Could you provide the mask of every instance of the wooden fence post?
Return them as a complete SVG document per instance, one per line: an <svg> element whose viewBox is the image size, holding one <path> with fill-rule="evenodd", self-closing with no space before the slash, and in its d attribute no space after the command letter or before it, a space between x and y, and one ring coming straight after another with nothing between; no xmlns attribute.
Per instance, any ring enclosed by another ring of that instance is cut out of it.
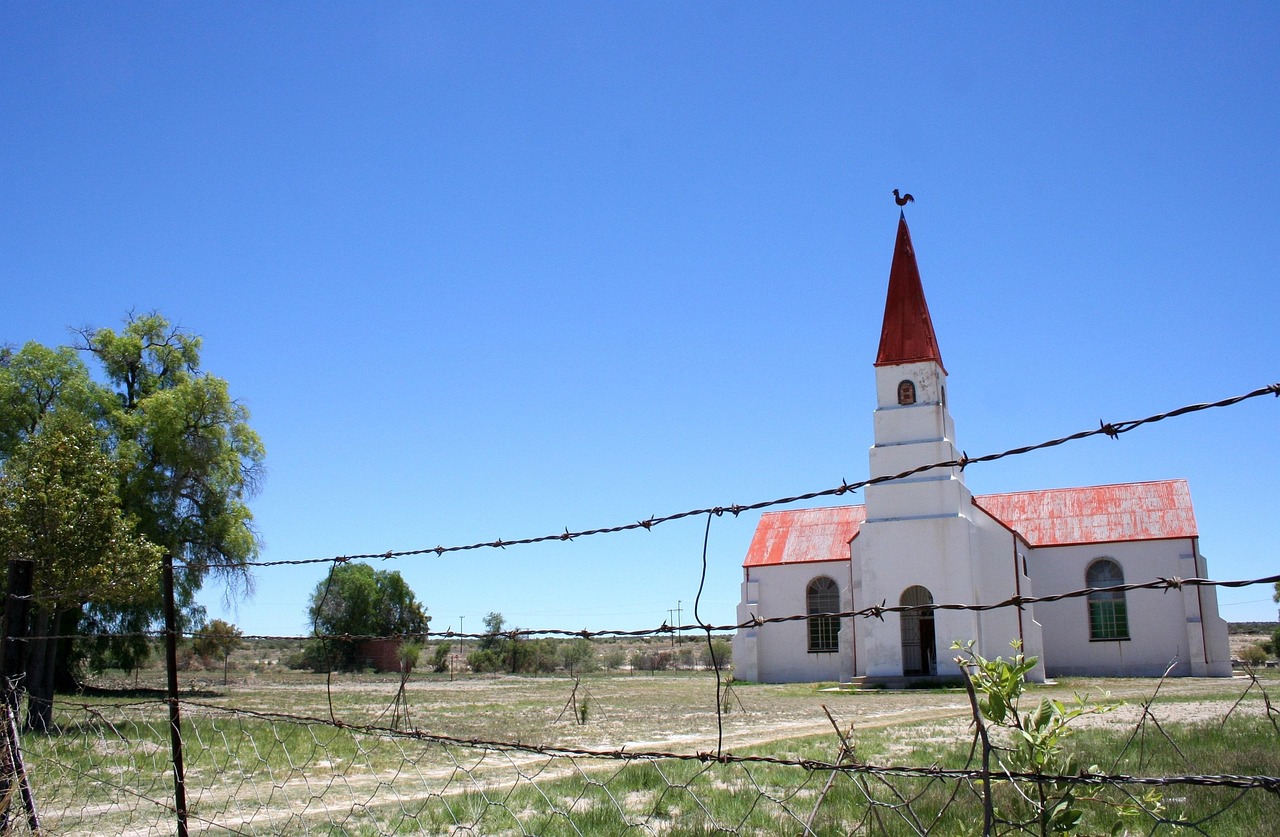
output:
<svg viewBox="0 0 1280 837"><path fill-rule="evenodd" d="M28 827L33 834L39 834L39 823L34 796L27 777L22 757L17 722L20 699L18 685L25 676L29 613L34 575L34 562L27 560L11 560L8 569L8 592L0 633L3 645L0 655L0 713L3 724L3 755L0 759L0 796L11 798L11 782L16 780L27 814ZM7 806L0 814L0 832L9 834L9 812Z"/></svg>

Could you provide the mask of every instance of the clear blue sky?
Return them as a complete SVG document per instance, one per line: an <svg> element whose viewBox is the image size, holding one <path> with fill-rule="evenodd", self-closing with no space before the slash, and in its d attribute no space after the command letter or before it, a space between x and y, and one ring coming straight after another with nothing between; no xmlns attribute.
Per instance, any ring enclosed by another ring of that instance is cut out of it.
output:
<svg viewBox="0 0 1280 837"><path fill-rule="evenodd" d="M897 216L890 189L914 192L909 219L945 363L959 445L973 456L1280 382L1280 174L1280 9L1274 3L986 6L714 3L551 4L3 3L0 17L0 342L69 342L68 326L119 324L126 311L156 309L205 338L205 368L228 379L268 446L268 481L253 505L268 561L449 545L619 524L696 507L755 502L866 478L877 340ZM1190 479L1205 552L1218 579L1280 572L1280 401L1264 399L968 471L975 493L1176 477ZM656 627L679 602L691 622L705 522L697 519L647 532L377 564L402 571L442 628L476 628L490 609L525 628ZM255 597L228 610L211 588L204 603L252 634L304 634L306 601L325 567L262 569ZM713 521L703 619L730 623L756 514ZM1268 588L1221 592L1222 613L1230 620L1275 618Z"/></svg>

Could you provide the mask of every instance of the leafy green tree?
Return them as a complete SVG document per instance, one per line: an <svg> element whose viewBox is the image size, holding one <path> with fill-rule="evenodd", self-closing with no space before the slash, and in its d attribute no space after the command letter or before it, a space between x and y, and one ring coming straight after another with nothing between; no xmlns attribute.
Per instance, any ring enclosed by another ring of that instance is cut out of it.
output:
<svg viewBox="0 0 1280 837"><path fill-rule="evenodd" d="M257 556L260 548L246 500L258 489L265 452L260 439L250 427L247 407L230 397L227 381L200 370L201 338L171 324L161 315L130 316L120 333L108 328L80 331L81 349L98 357L113 388L104 417L123 466L122 499L127 510L137 515L142 533L185 563L186 586L195 591L210 572L233 586L247 589L251 580L245 564Z"/></svg>
<svg viewBox="0 0 1280 837"><path fill-rule="evenodd" d="M260 546L247 502L259 486L265 452L260 439L250 427L247 407L230 397L227 381L200 370L201 337L172 325L157 312L139 316L129 315L119 333L110 328L78 330L80 350L100 361L109 386L92 400L102 405L102 420L120 468L119 490L123 509L136 519L139 531L182 565L175 579L178 604L191 624L203 616L193 599L209 575L224 581L230 594L250 594L253 585L247 564L259 554ZM158 586L152 595L125 605L94 605L85 611L85 629L96 634L129 632L150 627L160 619L162 603ZM144 648L127 640L101 640L89 651L91 663L135 661Z"/></svg>
<svg viewBox="0 0 1280 837"><path fill-rule="evenodd" d="M556 640L549 638L528 639L512 641L514 652L512 669L513 673L521 672L530 673L552 673L561 665L560 645Z"/></svg>
<svg viewBox="0 0 1280 837"><path fill-rule="evenodd" d="M64 613L76 614L91 598L100 605L129 603L147 595L158 583L159 549L137 533L120 506L115 469L104 448L104 437L82 416L72 411L57 411L38 423L13 447L0 475L0 555L33 562L33 632L35 636L28 659L26 687L31 698L27 726L43 731L50 727L58 644L52 637Z"/></svg>
<svg viewBox="0 0 1280 837"><path fill-rule="evenodd" d="M600 661L606 671L622 668L627 662L627 655L625 651L616 647L610 649L600 656Z"/></svg>
<svg viewBox="0 0 1280 837"><path fill-rule="evenodd" d="M223 660L236 650L244 646L243 632L236 626L219 619L214 619L197 632L192 644L193 651L198 656L210 659Z"/></svg>
<svg viewBox="0 0 1280 837"><path fill-rule="evenodd" d="M247 592L251 585L246 563L258 554L258 543L246 501L257 487L264 455L261 442L248 425L248 411L229 397L226 382L199 370L200 338L170 324L160 314L128 317L121 331L80 329L77 350L28 343L19 350L0 349L0 466L8 471L21 446L42 434L42 426L55 415L91 425L106 438L98 441L107 457L119 509L130 531L183 563L185 571L178 575L178 603L190 624L202 616L193 599L209 573L225 579L232 591ZM95 595L74 605L67 598L59 599L56 611L36 615L56 621L54 629L36 633L84 636L73 644L65 640L52 658L57 686L73 687L76 662L86 658L92 667L134 667L146 658L149 647L144 634L160 618L161 602L155 567L145 572L117 572L118 577L148 582L132 595ZM109 568L111 559L63 552L63 559L75 566ZM102 364L104 384L95 383L82 357L93 357Z"/></svg>
<svg viewBox="0 0 1280 837"><path fill-rule="evenodd" d="M351 669L358 666L360 648L364 638L424 634L427 630L430 618L398 571L380 571L365 563L346 563L335 566L329 575L318 583L310 599L309 614L315 636L324 636L331 650L332 664L341 669Z"/></svg>
<svg viewBox="0 0 1280 837"><path fill-rule="evenodd" d="M227 681L227 669L230 654L243 646L242 631L234 625L219 619L214 619L200 630L193 641L192 650L199 657L222 661L224 672L224 686Z"/></svg>
<svg viewBox="0 0 1280 837"><path fill-rule="evenodd" d="M599 664L596 660L596 648L587 638L577 638L561 644L560 655L562 664L568 673L587 672L598 670Z"/></svg>
<svg viewBox="0 0 1280 837"><path fill-rule="evenodd" d="M101 393L91 380L89 370L71 348L51 349L35 342L29 342L16 352L7 349L0 352L0 462L9 457L24 440L36 433L45 417L55 412L80 416L90 422L96 421L102 412Z"/></svg>
<svg viewBox="0 0 1280 837"><path fill-rule="evenodd" d="M510 646L512 640L504 635L505 619L500 612L490 612L484 618L485 635L479 639L477 649L467 655L467 664L474 672L496 672L504 670L510 658Z"/></svg>
<svg viewBox="0 0 1280 837"><path fill-rule="evenodd" d="M500 612L490 612L483 619L486 635L479 640L479 649L484 651L499 649L506 638L502 636L505 625L505 619Z"/></svg>

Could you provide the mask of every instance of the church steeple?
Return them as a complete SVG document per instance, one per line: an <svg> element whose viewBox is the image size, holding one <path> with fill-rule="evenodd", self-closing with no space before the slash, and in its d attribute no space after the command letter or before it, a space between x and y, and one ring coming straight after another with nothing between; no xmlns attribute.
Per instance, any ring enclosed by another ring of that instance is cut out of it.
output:
<svg viewBox="0 0 1280 837"><path fill-rule="evenodd" d="M945 371L924 294L909 230L904 217L901 213L892 263L878 354L875 363L877 367L929 361L937 363Z"/></svg>

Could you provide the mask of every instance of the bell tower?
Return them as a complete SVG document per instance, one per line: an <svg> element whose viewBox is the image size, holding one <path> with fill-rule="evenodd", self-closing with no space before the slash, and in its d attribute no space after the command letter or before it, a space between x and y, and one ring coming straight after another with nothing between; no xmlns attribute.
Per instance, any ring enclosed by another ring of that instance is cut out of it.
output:
<svg viewBox="0 0 1280 837"><path fill-rule="evenodd" d="M874 416L874 444L870 452L870 476L890 476L932 463L957 460L953 421L947 407L947 378L925 297L910 234L905 218L900 216L886 300L881 338L875 364L877 404ZM867 486L868 520L962 514L971 500L959 468L931 469L895 482Z"/></svg>
<svg viewBox="0 0 1280 837"><path fill-rule="evenodd" d="M977 600L981 573L974 558L973 503L959 467L927 468L896 481L869 484L865 490L867 517L858 539L855 597L859 605L924 605ZM958 460L952 419L947 406L947 376L925 298L906 217L900 216L886 299L882 331L875 366L877 402L874 418L874 444L869 452L871 478L892 476L935 463ZM950 660L950 642L980 637L973 613L922 609L868 621L860 628L859 673L890 678L957 674Z"/></svg>

